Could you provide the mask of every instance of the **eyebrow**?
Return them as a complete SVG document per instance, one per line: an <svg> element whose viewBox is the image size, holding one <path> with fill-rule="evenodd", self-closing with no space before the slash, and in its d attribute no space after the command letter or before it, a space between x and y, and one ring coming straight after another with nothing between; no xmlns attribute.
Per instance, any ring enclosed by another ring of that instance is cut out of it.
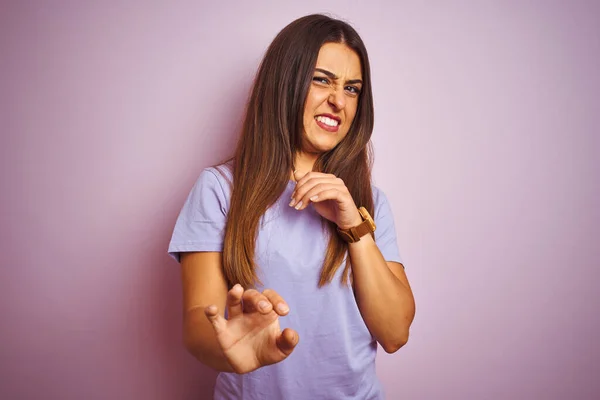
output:
<svg viewBox="0 0 600 400"><path fill-rule="evenodd" d="M333 80L338 80L339 78L333 73L327 70L320 68L315 68L315 70L324 74L328 77ZM360 79L353 79L355 80L351 80L344 82L347 84L363 84L363 81Z"/></svg>

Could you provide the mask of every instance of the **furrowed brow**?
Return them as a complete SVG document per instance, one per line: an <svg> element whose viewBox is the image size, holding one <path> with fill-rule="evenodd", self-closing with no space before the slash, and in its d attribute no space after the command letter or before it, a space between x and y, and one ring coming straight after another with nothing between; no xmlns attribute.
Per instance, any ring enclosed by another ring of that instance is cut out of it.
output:
<svg viewBox="0 0 600 400"><path fill-rule="evenodd" d="M336 80L339 78L333 73L327 70L320 68L315 68L315 70L320 72L324 74L331 79Z"/></svg>
<svg viewBox="0 0 600 400"><path fill-rule="evenodd" d="M336 81L339 79L336 74L332 72L322 68L315 68L315 71L318 71L326 75L327 75L328 78L333 80ZM361 79L351 79L344 84L349 85L356 85L360 84L361 85L363 84Z"/></svg>
<svg viewBox="0 0 600 400"><path fill-rule="evenodd" d="M333 80L338 80L339 78L333 73L327 70L320 68L315 68L315 70L324 74L328 77ZM363 81L360 79L353 79L355 80L350 80L345 82L345 84L363 84Z"/></svg>

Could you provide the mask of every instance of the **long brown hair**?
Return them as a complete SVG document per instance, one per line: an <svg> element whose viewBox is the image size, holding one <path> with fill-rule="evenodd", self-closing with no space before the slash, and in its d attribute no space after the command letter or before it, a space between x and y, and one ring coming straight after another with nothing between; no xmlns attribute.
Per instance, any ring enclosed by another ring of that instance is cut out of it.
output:
<svg viewBox="0 0 600 400"><path fill-rule="evenodd" d="M267 50L258 70L247 106L241 134L233 160L233 187L225 232L223 256L224 272L230 286L239 283L246 288L254 286L258 281L254 259L256 240L260 218L276 201L284 191L290 178L295 154L300 151L303 131L303 112L319 51L323 44L332 42L345 44L356 52L361 62L363 84L355 117L347 135L334 149L320 155L312 170L334 174L344 181L357 205L365 207L373 215L373 199L370 181L371 177L372 155L370 140L374 123L374 115L369 62L366 49L358 33L347 23L324 15L314 14L297 19L284 28L275 38ZM347 244L337 235L335 223L323 220L331 232L319 283L319 287L329 283L342 263L347 252ZM349 275L349 263L347 263L341 279L346 283Z"/></svg>

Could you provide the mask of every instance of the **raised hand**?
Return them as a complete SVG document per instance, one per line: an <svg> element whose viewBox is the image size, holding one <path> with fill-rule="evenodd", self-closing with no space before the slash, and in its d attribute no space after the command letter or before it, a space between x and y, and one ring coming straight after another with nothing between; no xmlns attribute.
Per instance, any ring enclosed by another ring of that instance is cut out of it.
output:
<svg viewBox="0 0 600 400"><path fill-rule="evenodd" d="M212 324L214 328L218 342L228 362L235 372L242 374L255 370L261 367L282 361L290 355L299 340L298 333L289 328L281 331L279 323L279 316L285 316L290 310L285 302L275 291L268 289L261 293L253 289L244 291L241 285L237 284L227 294L227 305L228 319L223 318L215 305L208 306L205 310L205 314Z"/></svg>
<svg viewBox="0 0 600 400"><path fill-rule="evenodd" d="M296 187L292 195L291 201L289 205L299 210L303 210L312 203L316 211L323 217L335 223L342 229L346 229L360 224L362 220L357 207L350 193L342 179L338 178L334 175L317 172L310 172L304 175L297 172L294 175L297 181Z"/></svg>

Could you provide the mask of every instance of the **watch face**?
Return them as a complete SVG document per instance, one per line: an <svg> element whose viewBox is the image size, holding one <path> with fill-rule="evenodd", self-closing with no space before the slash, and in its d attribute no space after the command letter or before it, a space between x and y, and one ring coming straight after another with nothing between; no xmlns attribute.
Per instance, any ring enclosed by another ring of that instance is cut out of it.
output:
<svg viewBox="0 0 600 400"><path fill-rule="evenodd" d="M364 220L364 221L368 222L369 226L370 227L372 232L374 232L376 228L376 227L375 223L370 215L366 209L367 208L361 207L359 209L359 213L360 213Z"/></svg>

